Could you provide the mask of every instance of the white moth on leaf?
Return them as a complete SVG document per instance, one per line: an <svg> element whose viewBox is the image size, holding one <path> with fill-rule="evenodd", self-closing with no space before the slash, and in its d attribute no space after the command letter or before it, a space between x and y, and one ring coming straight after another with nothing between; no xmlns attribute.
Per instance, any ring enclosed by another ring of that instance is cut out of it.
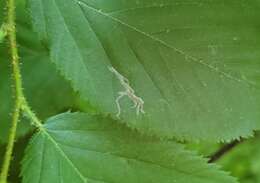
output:
<svg viewBox="0 0 260 183"><path fill-rule="evenodd" d="M118 72L115 68L111 67L108 67L109 70L113 73L114 73L118 80L125 90L124 91L120 91L118 92L118 96L116 99L116 103L118 111L117 115L118 119L121 113L121 109L119 101L125 96L129 96L128 97L134 104L133 108L136 108L136 113L138 116L140 112L143 113L145 113L143 108L144 102L141 98L135 95L135 92L133 88L131 87L129 82L127 78L126 78Z"/></svg>

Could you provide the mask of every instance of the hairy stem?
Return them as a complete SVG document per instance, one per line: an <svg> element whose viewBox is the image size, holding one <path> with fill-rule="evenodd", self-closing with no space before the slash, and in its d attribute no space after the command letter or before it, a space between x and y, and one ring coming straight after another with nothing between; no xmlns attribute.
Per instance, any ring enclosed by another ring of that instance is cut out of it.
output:
<svg viewBox="0 0 260 183"><path fill-rule="evenodd" d="M30 118L34 123L38 124L37 127L41 127L40 122L36 116L31 110L29 106L28 106L25 98L23 94L22 85L22 81L20 72L19 61L19 60L16 37L15 14L15 0L7 0L7 22L5 25L10 46L11 58L11 62L13 75L14 87L14 94L15 98L14 111L12 117L11 126L8 139L6 150L0 176L0 183L7 183L7 181L8 173L12 156L16 133L18 121L20 116L21 110L25 109L27 110L24 110Z"/></svg>
<svg viewBox="0 0 260 183"><path fill-rule="evenodd" d="M12 62L13 76L15 91L15 102L10 131L8 140L7 147L3 163L2 170L0 176L0 183L5 183L7 182L8 172L10 164L10 162L12 158L12 153L16 134L17 124L19 119L20 113L20 109L22 102L23 95L22 94L22 88L20 72L19 65L19 60L17 47L16 38L15 17L15 4L14 0L7 0L7 33L9 41Z"/></svg>
<svg viewBox="0 0 260 183"><path fill-rule="evenodd" d="M36 115L31 109L26 100L24 100L22 105L21 108L24 113L25 116L31 121L33 125L37 127L38 129L42 129L42 124L41 122Z"/></svg>

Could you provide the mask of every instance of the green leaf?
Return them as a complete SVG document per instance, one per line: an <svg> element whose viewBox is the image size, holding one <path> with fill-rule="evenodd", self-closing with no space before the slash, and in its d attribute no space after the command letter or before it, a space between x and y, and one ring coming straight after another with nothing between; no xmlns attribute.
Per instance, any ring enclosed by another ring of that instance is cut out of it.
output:
<svg viewBox="0 0 260 183"><path fill-rule="evenodd" d="M48 43L51 53L51 58L66 78L71 81L73 87L99 111L104 114L111 114L115 118L118 109L115 102L119 92L125 90L117 77L109 71L108 67L113 66L119 73L127 78L136 95L144 101L144 114L137 115L135 109L131 107L133 102L126 96L120 101L121 109L120 120L143 132L163 137L176 137L181 140L206 140L211 141L230 140L241 136L246 137L252 134L252 130L257 128L260 112L257 85L260 52L259 23L260 13L259 9L260 5L259 1L228 1L223 0L216 2L211 1L185 0L180 1L164 0L143 0L133 1L111 0L29 0L30 4L34 27L41 39Z"/></svg>
<svg viewBox="0 0 260 183"><path fill-rule="evenodd" d="M66 113L50 118L46 123L33 138L27 149L22 168L23 183L29 183L46 182L81 183L85 182L92 183L123 183L159 183L168 183L172 182L181 183L233 183L237 181L223 172L218 170L213 164L207 165L206 160L199 157L188 151L184 150L183 146L172 141L164 142L148 137L142 136L126 127L108 119L97 116L92 116L82 113Z"/></svg>

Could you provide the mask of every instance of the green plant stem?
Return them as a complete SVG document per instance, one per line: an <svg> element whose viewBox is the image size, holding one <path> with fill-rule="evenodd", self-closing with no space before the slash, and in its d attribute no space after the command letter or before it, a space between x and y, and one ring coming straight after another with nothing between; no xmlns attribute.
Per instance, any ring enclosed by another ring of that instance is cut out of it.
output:
<svg viewBox="0 0 260 183"><path fill-rule="evenodd" d="M6 26L7 34L10 46L11 58L13 76L14 86L14 92L15 100L14 111L12 117L11 126L8 139L6 151L1 171L0 178L0 183L7 183L7 181L8 173L12 156L16 133L18 121L20 116L21 110L24 110L32 121L36 124L37 127L41 127L41 123L36 116L32 111L28 105L24 96L22 88L22 81L20 72L18 52L16 38L15 15L15 0L7 0L7 21Z"/></svg>
<svg viewBox="0 0 260 183"><path fill-rule="evenodd" d="M16 133L18 120L19 120L21 103L22 103L22 89L20 72L19 65L19 60L17 47L16 40L15 16L15 4L14 0L8 0L7 3L7 32L9 40L11 54L12 62L13 75L15 90L15 103L11 126L8 140L7 147L3 163L2 170L0 176L0 183L6 183L7 181L8 173L10 164L12 157L12 153L15 140Z"/></svg>
<svg viewBox="0 0 260 183"><path fill-rule="evenodd" d="M39 129L41 130L42 128L43 127L41 122L36 115L31 109L26 100L24 100L21 107L22 110L26 116L32 123L35 126Z"/></svg>
<svg viewBox="0 0 260 183"><path fill-rule="evenodd" d="M242 139L240 140L235 140L230 143L226 144L219 149L213 154L208 157L209 158L208 163L213 163L220 159L222 157L238 145L242 143L243 142L245 141Z"/></svg>
<svg viewBox="0 0 260 183"><path fill-rule="evenodd" d="M0 177L0 183L5 183L7 182L8 172L12 156L12 153L14 145L15 137L16 133L17 125L19 118L20 113L19 104L20 106L19 102L16 102L15 106L15 110L13 114L12 122L11 127L9 134L8 142L5 155L4 160Z"/></svg>

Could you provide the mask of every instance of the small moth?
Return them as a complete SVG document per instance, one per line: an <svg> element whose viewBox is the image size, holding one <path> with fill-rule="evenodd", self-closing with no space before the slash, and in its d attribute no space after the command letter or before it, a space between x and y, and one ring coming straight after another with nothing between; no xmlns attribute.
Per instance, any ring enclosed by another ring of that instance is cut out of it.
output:
<svg viewBox="0 0 260 183"><path fill-rule="evenodd" d="M123 87L125 89L124 91L120 91L118 92L118 96L116 99L116 103L118 111L117 115L118 119L121 113L121 109L119 101L125 96L129 96L127 97L134 103L133 108L136 108L136 113L138 116L140 112L143 113L145 113L143 108L144 102L141 98L135 95L135 92L133 88L131 87L129 82L127 78L126 78L122 75L113 67L108 67L109 70L116 76L120 83Z"/></svg>

